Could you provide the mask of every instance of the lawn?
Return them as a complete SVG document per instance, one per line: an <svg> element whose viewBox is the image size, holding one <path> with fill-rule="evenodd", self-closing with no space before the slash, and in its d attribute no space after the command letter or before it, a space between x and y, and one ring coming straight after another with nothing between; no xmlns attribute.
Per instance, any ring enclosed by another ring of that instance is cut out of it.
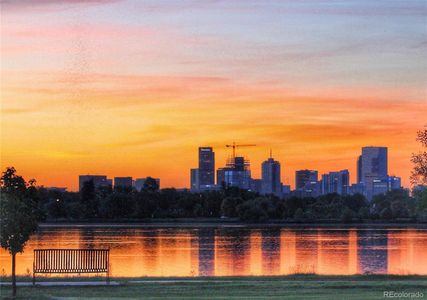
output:
<svg viewBox="0 0 427 300"><path fill-rule="evenodd" d="M120 298L135 299L325 299L329 300L336 299L385 299L383 293L386 291L423 293L427 300L427 276L411 276L407 277L395 276L328 276L302 275L300 276L259 277L231 277L209 278L162 278L120 279L115 281L121 282L119 286L97 286L79 287L67 286L59 287L55 286L49 287L38 286L34 287L18 287L18 299L116 299ZM0 291L2 299L10 297L10 286L2 286Z"/></svg>

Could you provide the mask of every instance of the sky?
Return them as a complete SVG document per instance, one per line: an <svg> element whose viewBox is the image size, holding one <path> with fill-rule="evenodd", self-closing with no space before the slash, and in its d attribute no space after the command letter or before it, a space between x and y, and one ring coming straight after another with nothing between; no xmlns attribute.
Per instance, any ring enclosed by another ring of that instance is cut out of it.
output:
<svg viewBox="0 0 427 300"><path fill-rule="evenodd" d="M1 0L1 169L13 165L24 178L35 178L41 186L67 186L71 191L78 188L78 174L104 174L109 176L160 177L162 187L189 187L190 168L197 167L197 147L213 146L216 153L216 167L222 167L232 151L224 146L232 142L257 145L237 152L250 158L253 177L260 177L260 165L272 149L274 158L282 162L282 183L294 185L296 169L318 169L320 174L349 168L352 183L356 181L356 160L363 146L387 146L389 150L389 174L401 176L404 186L409 187L411 153L419 151L416 134L427 122L427 1L271 1L237 0L233 1L59 0Z"/></svg>

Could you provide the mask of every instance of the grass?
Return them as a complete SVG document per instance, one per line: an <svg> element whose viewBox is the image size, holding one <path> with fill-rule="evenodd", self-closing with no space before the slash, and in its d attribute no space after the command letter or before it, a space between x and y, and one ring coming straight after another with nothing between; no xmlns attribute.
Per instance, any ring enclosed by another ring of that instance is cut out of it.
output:
<svg viewBox="0 0 427 300"><path fill-rule="evenodd" d="M331 300L336 299L384 299L383 291L410 292L419 292L424 294L424 298L427 298L427 276L383 276L377 275L355 276L327 276L305 275L295 275L291 276L263 277L226 277L194 278L147 278L129 279L121 278L113 280L120 282L120 286L93 286L81 287L75 286L53 287L18 287L18 299L118 299L122 298L131 299L243 299L323 299ZM1 286L0 293L2 299L10 298L10 286ZM144 282L132 283L136 279Z"/></svg>

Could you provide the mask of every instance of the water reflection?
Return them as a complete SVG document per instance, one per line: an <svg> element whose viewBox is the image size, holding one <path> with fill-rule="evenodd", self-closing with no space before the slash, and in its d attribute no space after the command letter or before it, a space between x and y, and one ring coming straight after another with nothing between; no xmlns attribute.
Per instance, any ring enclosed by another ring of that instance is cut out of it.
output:
<svg viewBox="0 0 427 300"><path fill-rule="evenodd" d="M36 248L111 248L111 266L112 276L138 277L143 276L220 276L243 275L282 275L300 273L333 274L345 275L370 273L393 274L427 274L427 230L416 229L394 230L373 230L351 229L345 230L268 228L260 229L238 228L204 228L182 229L147 228L117 228L86 227L82 228L66 228L58 229L44 228L29 241L25 253L18 256L17 273L21 275L29 274L32 269L32 250ZM0 255L0 269L3 274L10 274L10 256L2 249Z"/></svg>

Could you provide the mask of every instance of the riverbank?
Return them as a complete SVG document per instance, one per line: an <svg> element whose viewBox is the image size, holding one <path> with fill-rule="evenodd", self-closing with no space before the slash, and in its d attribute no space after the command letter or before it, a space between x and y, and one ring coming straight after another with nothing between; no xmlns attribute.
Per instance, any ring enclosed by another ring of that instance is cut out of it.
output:
<svg viewBox="0 0 427 300"><path fill-rule="evenodd" d="M384 292L411 293L417 293L427 297L427 276L394 276L380 275L346 276L291 275L291 276L259 277L206 277L184 278L114 278L118 285L102 286L80 286L64 285L60 287L52 286L18 287L18 299L52 299L64 297L75 297L79 299L107 299L122 298L145 299L325 299L329 300L336 299L384 299ZM10 297L10 286L2 285L0 292L2 300Z"/></svg>

